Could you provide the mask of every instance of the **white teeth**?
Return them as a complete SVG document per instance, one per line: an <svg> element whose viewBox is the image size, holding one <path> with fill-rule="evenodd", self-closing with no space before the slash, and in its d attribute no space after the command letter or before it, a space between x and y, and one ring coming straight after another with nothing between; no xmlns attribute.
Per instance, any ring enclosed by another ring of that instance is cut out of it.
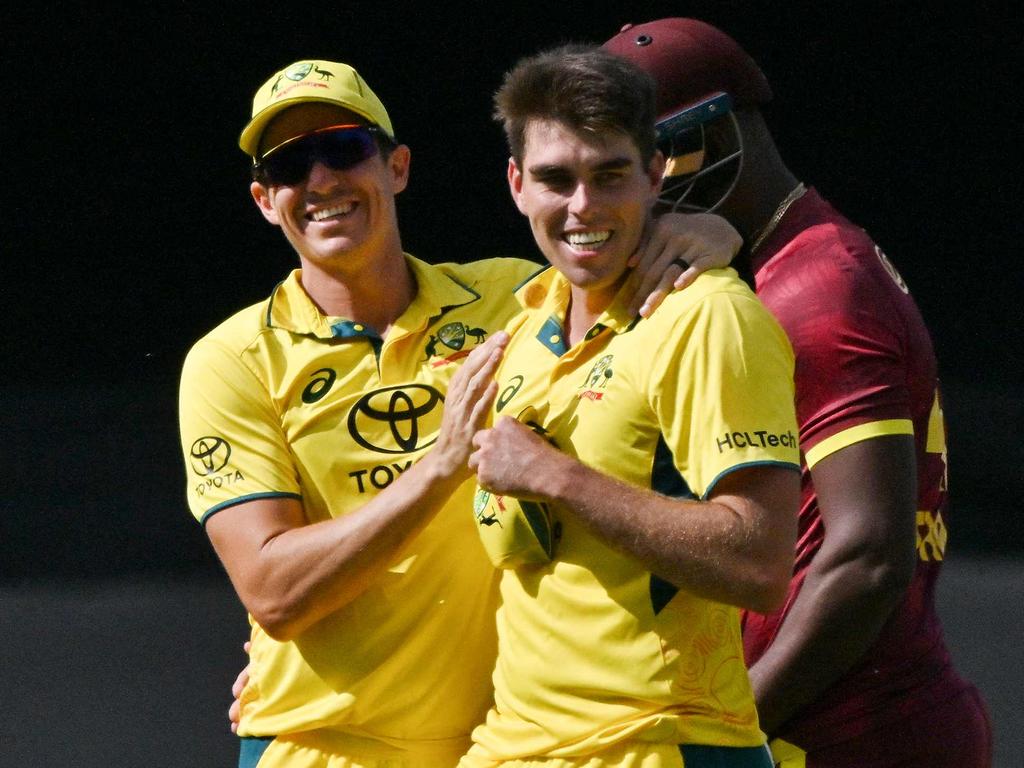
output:
<svg viewBox="0 0 1024 768"><path fill-rule="evenodd" d="M588 246L599 245L605 242L611 235L611 231L574 232L566 234L566 241L572 246Z"/></svg>
<svg viewBox="0 0 1024 768"><path fill-rule="evenodd" d="M333 216L346 214L350 212L355 208L354 203L348 203L313 212L310 216L311 220L318 222Z"/></svg>

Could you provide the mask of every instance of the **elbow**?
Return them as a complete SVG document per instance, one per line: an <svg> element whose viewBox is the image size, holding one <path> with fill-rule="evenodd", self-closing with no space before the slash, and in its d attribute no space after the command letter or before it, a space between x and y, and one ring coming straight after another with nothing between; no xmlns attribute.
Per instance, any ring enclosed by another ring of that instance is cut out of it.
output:
<svg viewBox="0 0 1024 768"><path fill-rule="evenodd" d="M859 585L858 593L880 605L894 606L902 600L913 578L917 563L917 550L913 542L895 542L876 540L866 542L838 562L843 564L842 569L836 572L837 576Z"/></svg>
<svg viewBox="0 0 1024 768"><path fill-rule="evenodd" d="M880 599L894 605L902 599L912 580L916 564L916 557L899 557L886 560L878 563L868 570L865 581L868 585L868 589Z"/></svg>
<svg viewBox="0 0 1024 768"><path fill-rule="evenodd" d="M763 564L757 570L755 576L752 580L747 599L742 607L755 612L765 614L776 610L782 606L787 596L791 572L791 561L787 559L779 562L774 562L767 566Z"/></svg>
<svg viewBox="0 0 1024 768"><path fill-rule="evenodd" d="M748 562L747 588L744 602L740 607L759 613L765 614L774 611L782 606L786 599L792 574L794 561L794 549L789 538L778 537L766 542Z"/></svg>
<svg viewBox="0 0 1024 768"><path fill-rule="evenodd" d="M297 625L293 622L279 620L272 618L262 618L254 616L254 619L269 637L279 642L287 642L296 638L300 631Z"/></svg>
<svg viewBox="0 0 1024 768"><path fill-rule="evenodd" d="M254 601L247 607L252 618L263 630L266 634L276 641L285 642L295 639L306 627L303 617L297 606L290 602L278 600L263 599Z"/></svg>
<svg viewBox="0 0 1024 768"><path fill-rule="evenodd" d="M362 593L363 583L351 582L358 588L335 587L331 589L311 587L303 583L290 580L284 585L280 579L268 578L259 581L259 587L250 587L243 601L252 618L269 637L281 642L291 641L328 615L347 606L351 600Z"/></svg>

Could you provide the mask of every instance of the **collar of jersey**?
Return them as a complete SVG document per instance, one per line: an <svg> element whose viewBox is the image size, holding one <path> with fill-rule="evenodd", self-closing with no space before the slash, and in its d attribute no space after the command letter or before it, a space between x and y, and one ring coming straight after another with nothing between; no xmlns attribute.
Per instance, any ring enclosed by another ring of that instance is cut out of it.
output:
<svg viewBox="0 0 1024 768"><path fill-rule="evenodd" d="M561 329L569 302L570 285L568 280L554 268L549 267L526 280L516 291L516 298L528 313L544 318L543 322L546 327L550 327L552 323ZM600 315L587 336L588 339L598 335L601 329L609 328L616 333L621 333L630 329L637 320L628 314L622 290L620 291L606 310Z"/></svg>
<svg viewBox="0 0 1024 768"><path fill-rule="evenodd" d="M325 316L312 301L301 285L301 269L295 269L276 287L267 305L266 326L324 339L364 336L377 338L377 334L374 330L343 317ZM449 309L471 303L481 298L478 293L456 281L439 269L405 253L406 259L417 281L417 293L413 301L395 324L392 333L415 330L433 317L439 316Z"/></svg>

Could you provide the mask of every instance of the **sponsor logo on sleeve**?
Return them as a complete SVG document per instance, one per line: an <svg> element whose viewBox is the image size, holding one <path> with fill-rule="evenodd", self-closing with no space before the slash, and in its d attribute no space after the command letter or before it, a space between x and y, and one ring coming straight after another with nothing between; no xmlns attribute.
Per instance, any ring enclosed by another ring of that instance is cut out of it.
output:
<svg viewBox="0 0 1024 768"><path fill-rule="evenodd" d="M190 455L191 467L194 473L201 476L207 476L212 475L225 467L231 455L231 448L229 442L218 436L203 436L194 441L190 449Z"/></svg>
<svg viewBox="0 0 1024 768"><path fill-rule="evenodd" d="M208 491L222 488L244 480L242 473L236 469L226 468L231 454L231 446L226 440L218 436L203 436L194 441L188 453L192 472L205 479L195 486L196 494L201 497Z"/></svg>
<svg viewBox="0 0 1024 768"><path fill-rule="evenodd" d="M719 453L751 447L757 448L774 447L796 448L797 444L797 439L790 430L783 434L774 433L767 430L756 430L752 431L742 431L728 432L716 438L717 445Z"/></svg>

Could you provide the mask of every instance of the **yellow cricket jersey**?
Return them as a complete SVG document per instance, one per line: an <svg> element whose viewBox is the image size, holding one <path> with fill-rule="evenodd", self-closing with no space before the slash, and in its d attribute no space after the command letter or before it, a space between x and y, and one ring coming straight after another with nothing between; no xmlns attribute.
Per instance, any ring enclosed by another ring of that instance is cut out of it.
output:
<svg viewBox="0 0 1024 768"><path fill-rule="evenodd" d="M561 449L589 466L633 484L680 497L705 498L724 474L752 465L771 464L799 470L794 408L793 353L782 329L732 269L709 271L684 291L672 294L650 319L632 321L615 302L580 343L568 349L561 330L569 300L569 285L555 270L548 270L525 284L517 294L527 310L509 326L514 334L500 369L496 411L528 423ZM737 609L678 590L593 536L568 511L550 508L551 560L502 571L502 607L498 613L499 655L495 673L496 705L478 730L466 766L522 757L572 757L592 754L624 740L738 746L764 744L744 663ZM500 537L505 529L521 532L492 505L483 519L477 504L480 535ZM509 542L510 549L521 552L522 542Z"/></svg>
<svg viewBox="0 0 1024 768"><path fill-rule="evenodd" d="M427 452L438 436L447 384L467 353L519 311L513 289L538 268L533 262L505 259L433 266L407 256L418 286L416 298L383 340L372 330L344 318L323 316L304 291L298 269L276 288L269 300L239 312L194 345L185 362L180 389L180 424L191 512L202 522L225 507L264 497L300 498L310 523L344 515L362 506ZM471 520L472 486L467 483L389 568L377 585L291 642L277 642L252 623L251 680L242 695L241 735L264 736L330 728L348 737L362 755L399 749L421 754L465 751L471 728L481 721L491 701L490 677L495 655L494 618L497 596L495 574L482 551Z"/></svg>

